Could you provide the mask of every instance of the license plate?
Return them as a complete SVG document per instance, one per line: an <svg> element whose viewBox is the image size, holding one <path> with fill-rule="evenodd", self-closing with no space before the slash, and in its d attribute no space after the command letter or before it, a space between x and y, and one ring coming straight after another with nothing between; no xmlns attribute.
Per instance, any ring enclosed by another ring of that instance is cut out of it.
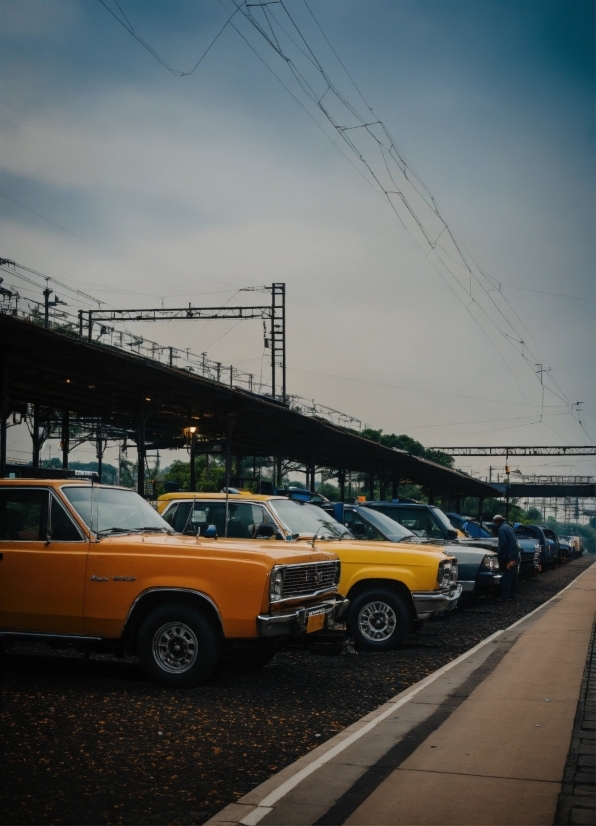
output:
<svg viewBox="0 0 596 826"><path fill-rule="evenodd" d="M325 625L325 620L326 616L324 612L320 614L312 615L308 615L307 626L307 633L312 633L323 629Z"/></svg>

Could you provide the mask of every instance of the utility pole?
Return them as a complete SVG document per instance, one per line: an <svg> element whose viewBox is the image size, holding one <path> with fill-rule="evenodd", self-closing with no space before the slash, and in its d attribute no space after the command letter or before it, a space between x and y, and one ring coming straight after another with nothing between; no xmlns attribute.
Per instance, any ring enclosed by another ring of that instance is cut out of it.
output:
<svg viewBox="0 0 596 826"><path fill-rule="evenodd" d="M54 307L58 305L67 305L67 302L60 300L56 294L54 301L50 301L50 295L54 292L47 287L43 290L44 302L44 325L45 329L49 329L49 311L50 307Z"/></svg>
<svg viewBox="0 0 596 826"><path fill-rule="evenodd" d="M215 319L237 319L242 320L263 319L265 338L265 347L271 349L271 372L272 378L271 397L286 403L287 399L286 368L286 283L276 282L268 286L248 289L266 290L271 293L271 303L267 305L206 307L193 307L190 303L187 307L171 308L144 308L140 309L88 310L88 341L92 340L93 321L139 321ZM221 382L221 373L222 365L216 364L217 380ZM169 348L170 366L173 366L174 348ZM281 392L278 393L277 383L281 369ZM203 356L203 376L206 369L205 356Z"/></svg>

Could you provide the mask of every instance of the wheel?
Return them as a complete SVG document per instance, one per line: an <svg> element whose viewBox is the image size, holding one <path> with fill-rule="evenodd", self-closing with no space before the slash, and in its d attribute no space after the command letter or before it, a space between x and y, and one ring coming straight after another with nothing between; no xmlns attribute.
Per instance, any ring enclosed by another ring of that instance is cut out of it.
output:
<svg viewBox="0 0 596 826"><path fill-rule="evenodd" d="M348 626L355 639L357 645L360 649L374 651L384 651L396 648L410 631L412 626L412 619L405 603L401 597L388 589L378 588L364 592L351 601L348 617Z"/></svg>
<svg viewBox="0 0 596 826"><path fill-rule="evenodd" d="M144 671L151 680L161 685L173 688L192 688L206 681L215 670L219 661L221 648L219 634L213 623L199 611L187 605L172 602L163 605L154 610L142 623L137 640L137 649Z"/></svg>

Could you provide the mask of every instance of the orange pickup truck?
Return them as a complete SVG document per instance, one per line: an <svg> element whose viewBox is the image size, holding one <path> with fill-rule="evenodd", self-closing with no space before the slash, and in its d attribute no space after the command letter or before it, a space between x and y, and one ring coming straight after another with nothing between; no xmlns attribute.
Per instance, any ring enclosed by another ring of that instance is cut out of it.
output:
<svg viewBox="0 0 596 826"><path fill-rule="evenodd" d="M265 540L248 544L232 540L177 535L152 507L133 491L81 481L16 480L4 479L0 481L0 635L5 643L20 637L81 643L137 653L148 677L166 686L188 688L204 682L214 671L224 650L233 648L248 665L265 664L285 641L331 627L347 609L347 601L337 594L341 566L335 554L306 546Z"/></svg>

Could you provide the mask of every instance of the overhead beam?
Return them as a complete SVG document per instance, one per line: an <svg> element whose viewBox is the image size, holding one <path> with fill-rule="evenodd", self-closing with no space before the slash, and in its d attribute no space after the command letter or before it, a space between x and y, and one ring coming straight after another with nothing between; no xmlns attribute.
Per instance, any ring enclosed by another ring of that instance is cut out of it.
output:
<svg viewBox="0 0 596 826"><path fill-rule="evenodd" d="M587 456L596 455L596 445L572 446L484 446L462 447L432 447L427 449L445 453L451 456L563 456Z"/></svg>

